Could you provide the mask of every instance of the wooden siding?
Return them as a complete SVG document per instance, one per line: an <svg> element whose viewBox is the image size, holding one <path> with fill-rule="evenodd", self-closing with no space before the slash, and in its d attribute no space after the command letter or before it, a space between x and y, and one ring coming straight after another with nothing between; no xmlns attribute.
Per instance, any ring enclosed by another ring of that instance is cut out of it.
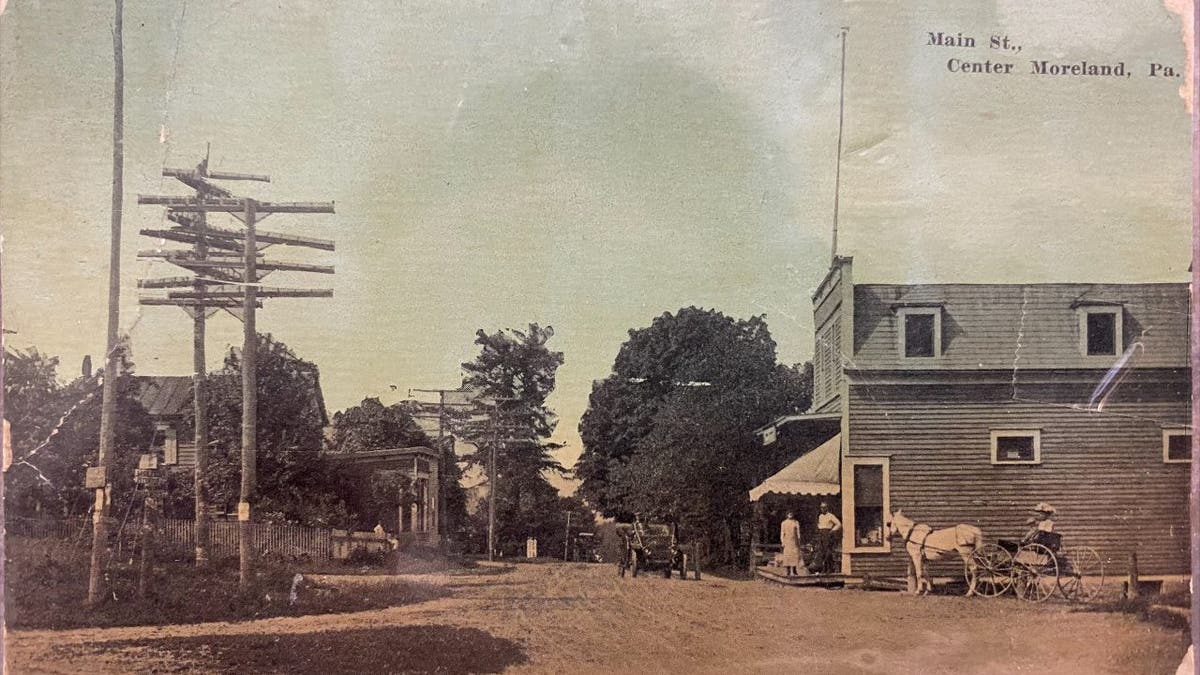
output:
<svg viewBox="0 0 1200 675"><path fill-rule="evenodd" d="M1059 509L1055 527L1064 537L1064 546L1093 545L1106 560L1106 572L1126 574L1129 554L1136 550L1142 574L1182 574L1188 572L1188 464L1165 464L1162 459L1163 425L1183 425L1189 421L1188 370L1139 372L1139 378L1121 383L1101 413L1070 407L1089 398L1089 383L1028 385L1018 400L1013 400L1011 385L1001 383L1000 372L992 384L850 384L848 455L890 457L890 503L918 521L942 528L961 522L980 526L988 540L1020 537L1031 505L1046 500ZM1036 465L992 465L989 430L999 428L1040 429L1041 463ZM851 573L902 577L906 564L895 542L891 554L852 554ZM935 563L934 574L961 574L957 562Z"/></svg>
<svg viewBox="0 0 1200 675"><path fill-rule="evenodd" d="M1142 343L1133 363L1139 367L1187 367L1189 294L1187 284L910 285L855 285L854 290L854 360L857 368L950 369L1109 368L1117 357L1084 356L1079 351L1079 303L1122 303L1124 344ZM921 304L942 306L942 356L922 359L904 359L899 356L896 308Z"/></svg>
<svg viewBox="0 0 1200 675"><path fill-rule="evenodd" d="M844 299L847 295L845 285L850 266L849 260L843 260L840 265L833 266L813 297L813 306L815 333L814 345L813 410L825 410L832 399L840 393L843 374L843 334L846 328L843 318L844 308Z"/></svg>

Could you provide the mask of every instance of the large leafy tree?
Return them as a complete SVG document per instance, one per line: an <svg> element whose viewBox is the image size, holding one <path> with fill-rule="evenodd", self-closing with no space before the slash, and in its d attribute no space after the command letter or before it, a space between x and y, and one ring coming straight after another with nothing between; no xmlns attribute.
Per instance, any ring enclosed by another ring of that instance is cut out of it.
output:
<svg viewBox="0 0 1200 675"><path fill-rule="evenodd" d="M64 385L57 377L58 358L45 356L33 348L26 351L5 350L5 417L10 421L15 464L6 475L6 507L12 515L39 515L62 516L82 513L91 505L91 494L83 488L86 468L95 464L99 441L100 394L103 371L79 377ZM138 399L132 363L123 348L118 360L117 413L121 422L117 430L117 441L110 469L114 503L119 512L127 505L133 491L133 471L139 455L149 451L153 437L153 425Z"/></svg>
<svg viewBox="0 0 1200 675"><path fill-rule="evenodd" d="M350 524L354 519L342 496L355 484L352 476L321 456L323 430L327 420L319 383L319 371L316 365L299 357L285 344L268 335L258 335L257 372L257 452L256 471L259 512L264 518L322 526ZM226 357L223 368L210 377L208 390L210 423L213 451L206 480L211 502L216 508L228 511L236 507L241 467L241 357L232 349ZM179 490L176 497L186 497L185 490Z"/></svg>
<svg viewBox="0 0 1200 675"><path fill-rule="evenodd" d="M336 452L352 453L367 450L420 446L433 447L433 442L421 428L407 409L401 404L384 406L378 398L366 398L358 405L334 414L332 448Z"/></svg>
<svg viewBox="0 0 1200 675"><path fill-rule="evenodd" d="M678 522L728 559L739 545L740 527L748 512L747 491L768 471L776 469L780 460L758 445L751 431L779 415L806 409L811 399L811 369L806 366L781 366L776 361L776 345L762 316L736 320L719 312L691 307L656 317L649 327L632 330L618 353L611 376L595 383L580 428L585 449L576 467L583 495L609 515L627 516L634 512Z"/></svg>
<svg viewBox="0 0 1200 675"><path fill-rule="evenodd" d="M549 349L547 343L553 336L552 328L530 323L527 330L477 331L475 343L481 351L474 361L463 364L465 385L477 391L480 399L494 404L491 412L462 427L463 435L481 450L468 459L486 468L491 450L495 446L499 478L496 498L499 541L512 543L538 534L541 528L540 514L557 502L557 492L548 482L546 473L565 471L550 453L559 446L549 441L557 422L555 414L546 406L546 399L554 389L557 369L564 361L563 353Z"/></svg>

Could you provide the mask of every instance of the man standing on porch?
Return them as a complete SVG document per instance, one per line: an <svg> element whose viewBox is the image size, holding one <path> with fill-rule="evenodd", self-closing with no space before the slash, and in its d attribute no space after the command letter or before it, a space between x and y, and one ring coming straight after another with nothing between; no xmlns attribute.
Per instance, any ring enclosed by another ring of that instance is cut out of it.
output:
<svg viewBox="0 0 1200 675"><path fill-rule="evenodd" d="M834 514L830 512L828 503L822 502L820 506L820 513L818 517L818 532L817 549L814 562L814 571L819 574L828 574L834 569L834 555L838 534L841 530L841 522Z"/></svg>
<svg viewBox="0 0 1200 675"><path fill-rule="evenodd" d="M800 526L792 511L788 511L785 519L781 522L780 537L782 548L780 563L785 569L787 576L796 576L798 569L804 566L800 548Z"/></svg>

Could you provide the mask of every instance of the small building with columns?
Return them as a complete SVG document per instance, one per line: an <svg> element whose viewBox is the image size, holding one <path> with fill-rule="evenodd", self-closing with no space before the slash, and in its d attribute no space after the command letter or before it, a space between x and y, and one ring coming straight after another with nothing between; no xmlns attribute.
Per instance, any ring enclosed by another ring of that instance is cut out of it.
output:
<svg viewBox="0 0 1200 675"><path fill-rule="evenodd" d="M326 455L331 459L348 464L365 472L384 471L401 471L411 479L411 493L412 499L407 508L400 506L395 523L401 548L413 545L434 547L440 545L440 515L438 507L440 496L439 456L436 450L422 446L374 450L351 453Z"/></svg>

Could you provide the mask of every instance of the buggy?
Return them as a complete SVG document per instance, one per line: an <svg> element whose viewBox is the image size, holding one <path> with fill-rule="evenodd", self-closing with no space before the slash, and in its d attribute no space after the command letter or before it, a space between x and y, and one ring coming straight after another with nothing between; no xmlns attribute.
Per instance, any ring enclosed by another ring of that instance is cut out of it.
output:
<svg viewBox="0 0 1200 675"><path fill-rule="evenodd" d="M1032 602L1043 602L1056 593L1067 600L1086 602L1095 598L1104 584L1104 565L1099 553L1091 547L1063 547L1061 535L1053 532L1039 532L1033 539L1026 541L1001 540L995 544L987 544L976 551L972 558L978 569L978 593L987 596L1000 596L1011 589L1020 599Z"/></svg>

